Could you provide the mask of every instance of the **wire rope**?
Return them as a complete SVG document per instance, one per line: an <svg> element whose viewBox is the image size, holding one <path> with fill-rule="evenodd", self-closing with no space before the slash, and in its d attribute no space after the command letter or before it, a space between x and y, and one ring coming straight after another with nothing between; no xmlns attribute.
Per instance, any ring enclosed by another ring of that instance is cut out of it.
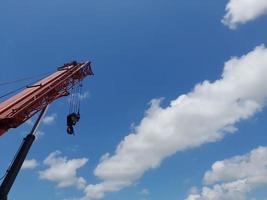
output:
<svg viewBox="0 0 267 200"><path fill-rule="evenodd" d="M43 74L42 78L38 79L39 80L32 81L32 82L25 85L14 90L8 92L0 96L0 99L4 98L11 95L12 94L22 90L23 89L28 87L26 86L28 86L35 83L36 82L40 81L41 80L46 76L49 74L53 73L51 72L49 73L43 73ZM41 76L39 75L37 76L35 76L35 78L39 76ZM33 76L30 78L33 79ZM2 85L3 87L3 82ZM1 83L0 85L1 87ZM13 82L14 84L14 81Z"/></svg>
<svg viewBox="0 0 267 200"><path fill-rule="evenodd" d="M10 81L0 82L0 86L4 86L12 84L21 82L34 79L35 78L47 75L52 73L53 72L55 71L49 71L51 72L47 72L45 73L39 74L32 76L25 77Z"/></svg>

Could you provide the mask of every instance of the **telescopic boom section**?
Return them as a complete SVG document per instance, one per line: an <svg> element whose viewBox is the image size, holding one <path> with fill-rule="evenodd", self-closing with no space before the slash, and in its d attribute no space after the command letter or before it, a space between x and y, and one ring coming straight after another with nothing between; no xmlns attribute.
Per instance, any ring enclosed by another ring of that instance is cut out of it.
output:
<svg viewBox="0 0 267 200"><path fill-rule="evenodd" d="M90 62L80 63L75 62L68 63L63 65L63 66L58 68L57 72L56 72L33 85L27 86L27 88L21 92L0 104L0 136L7 132L11 128L16 128L22 124L30 118L35 114L57 99L64 96L68 96L71 88L73 87L86 77L86 76L93 75Z"/></svg>

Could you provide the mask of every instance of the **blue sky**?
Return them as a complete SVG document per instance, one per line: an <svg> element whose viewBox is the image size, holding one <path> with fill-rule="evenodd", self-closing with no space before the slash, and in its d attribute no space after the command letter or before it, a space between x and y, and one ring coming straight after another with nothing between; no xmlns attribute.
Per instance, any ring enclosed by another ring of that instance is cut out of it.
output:
<svg viewBox="0 0 267 200"><path fill-rule="evenodd" d="M86 158L90 160L77 170L77 177L83 177L90 184L96 184L101 182L93 172L98 165L102 156L108 152L113 156L118 144L130 133L134 131L132 127L138 127L152 99L164 97L161 107L165 108L180 95L190 93L197 84L209 79L212 82L221 78L225 63L233 57L245 55L258 46L267 42L266 16L256 15L245 17L246 21L238 18L243 24L233 21L227 26L220 22L226 13L225 8L229 2L208 0L202 1L185 0L177 1L148 0L78 1L63 0L49 1L31 1L23 2L12 0L7 2L1 2L2 11L0 15L1 29L0 34L1 82L53 70L64 63L74 60L83 61L92 60L95 76L84 80L84 91L90 94L82 103L81 120L76 128L77 136L71 137L66 134L65 123L68 107L67 99L61 99L50 106L47 116L56 116L53 123L43 124L40 130L44 133L35 143L29 155L28 159L36 159L38 166L30 170L22 170L10 194L10 199L49 199L59 200L84 197L84 189L77 189L74 185L64 188L57 188L58 181L40 180L40 171L45 171L49 166L42 163L49 154L58 150L62 153L56 156L72 159ZM123 199L136 200L143 199L160 200L164 199L173 200L185 199L192 187L202 188L204 175L216 161L229 159L237 155L244 155L261 146L267 146L266 125L267 113L262 104L262 110L252 115L247 119L233 124L239 129L233 134L229 134L215 142L204 142L193 148L187 148L162 159L161 165L151 170L146 170L143 176L133 181L130 186L124 187L118 192L108 192L104 198L108 200ZM0 139L0 172L4 173L23 137L31 127L26 124L15 130L11 130ZM264 184L247 193L247 198L263 199L266 195ZM19 85L1 88L1 94ZM233 30L233 24L238 26ZM235 12L235 8L229 11Z"/></svg>

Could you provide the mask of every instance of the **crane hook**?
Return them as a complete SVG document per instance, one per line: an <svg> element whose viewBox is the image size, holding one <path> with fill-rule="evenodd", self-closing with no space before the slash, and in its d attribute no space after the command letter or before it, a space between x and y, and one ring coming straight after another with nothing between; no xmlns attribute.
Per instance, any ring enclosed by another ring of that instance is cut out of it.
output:
<svg viewBox="0 0 267 200"><path fill-rule="evenodd" d="M73 126L77 125L76 124L80 119L80 114L78 110L78 113L72 113L67 116L67 133L71 135L74 135L74 130Z"/></svg>

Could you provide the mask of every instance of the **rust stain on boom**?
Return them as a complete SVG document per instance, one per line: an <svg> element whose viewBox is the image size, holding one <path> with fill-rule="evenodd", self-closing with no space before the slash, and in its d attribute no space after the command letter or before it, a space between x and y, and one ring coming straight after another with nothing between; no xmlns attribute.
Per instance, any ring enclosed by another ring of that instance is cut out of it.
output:
<svg viewBox="0 0 267 200"><path fill-rule="evenodd" d="M24 90L16 95L5 101L0 104L0 136L7 132L11 128L16 128L22 124L30 118L39 111L57 99L61 97L69 95L69 90L76 84L85 78L86 76L93 75L90 62L78 63L74 61L70 63L65 64L61 67L58 68L58 71Z"/></svg>

